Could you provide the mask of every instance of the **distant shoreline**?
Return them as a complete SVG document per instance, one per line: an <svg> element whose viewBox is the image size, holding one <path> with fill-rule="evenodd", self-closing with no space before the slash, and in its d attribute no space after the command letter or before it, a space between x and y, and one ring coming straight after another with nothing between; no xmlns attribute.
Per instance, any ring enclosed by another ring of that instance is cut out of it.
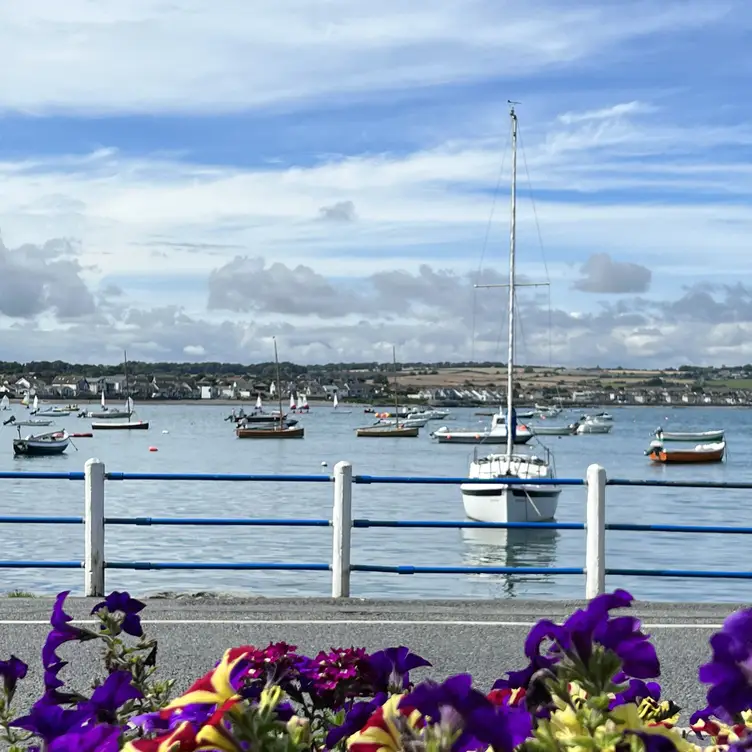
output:
<svg viewBox="0 0 752 752"><path fill-rule="evenodd" d="M611 403L592 403L590 404L569 404L560 406L565 410L581 410L639 408L662 408L666 409L711 408L737 409L752 408L752 404L641 404L615 405ZM145 400L136 402L136 409L149 405L200 406L217 406L248 410L253 410L256 398L245 401L225 398L216 398L208 400L181 399L177 400ZM77 404L80 409L97 407L100 403L96 398L81 400L61 398L45 398L40 402L52 404ZM407 402L404 406L432 409L459 409L492 410L496 405L460 405L456 406L430 405L423 403ZM343 402L341 404L350 408L364 408L371 407L390 411L395 405L387 403ZM332 406L331 400L309 400L310 408ZM274 408L279 402L267 398L264 402L267 407ZM515 409L520 410L534 409L533 405L518 404ZM21 406L19 399L10 400L11 406ZM283 399L283 409L288 410L287 401ZM114 405L114 397L109 399Z"/></svg>

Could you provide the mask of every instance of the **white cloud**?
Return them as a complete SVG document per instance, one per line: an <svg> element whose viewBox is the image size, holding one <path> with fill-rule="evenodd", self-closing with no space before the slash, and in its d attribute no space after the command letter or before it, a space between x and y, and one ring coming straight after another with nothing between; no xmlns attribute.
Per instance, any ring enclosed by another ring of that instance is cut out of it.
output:
<svg viewBox="0 0 752 752"><path fill-rule="evenodd" d="M603 362L718 357L746 351L745 324L752 319L742 295L678 292L680 286L711 278L724 282L750 273L752 170L739 155L752 145L752 129L739 111L684 112L664 89L633 89L622 82L593 93L580 74L600 75L649 45L654 33L664 42L682 31L747 28L752 16L743 2L648 2L444 0L407 4L390 0L369 8L343 0L226 2L139 0L126 3L37 0L0 7L0 43L15 75L0 77L0 108L43 116L53 113L220 113L266 107L356 106L379 93L393 110L434 84L488 83L501 101L478 104L477 97L445 118L420 117L420 104L407 110L406 119L419 121L412 151L398 140L391 153L378 118L356 149L330 138L319 153L266 154L257 146L239 167L199 162L186 151L120 152L118 141L92 144L90 154L44 155L0 150L0 225L5 243L0 265L34 288L33 307L8 307L21 286L11 285L0 309L3 346L36 357L118 358L123 345L138 358L250 359L268 357L268 337L275 333L296 361L383 357L384 343L399 342L405 358L495 356L500 336L485 331L473 347L468 287L479 262L504 146L505 96L520 96L523 152L520 167L519 256L521 272L538 280L551 273L556 360L574 363L590 351ZM524 318L529 360L548 360L548 319L529 295ZM507 245L506 181L483 265L504 271ZM647 289L656 299L674 300L677 310L649 302L619 310L601 296ZM61 236L69 239L66 253L35 260L29 249ZM484 301L485 321L499 322L504 300ZM590 257L588 296L577 291L579 271ZM527 197L528 168L536 197L535 213ZM549 259L544 265L538 245L538 221ZM378 281L402 296L386 302ZM662 321L646 323L641 312L650 309ZM625 269L642 276L626 285ZM426 290L440 290L443 307ZM61 278L74 293L65 298Z"/></svg>
<svg viewBox="0 0 752 752"><path fill-rule="evenodd" d="M683 2L635 0L613 4L584 0L564 4L550 0L440 0L409 3L393 0L368 5L341 0L314 3L303 0L225 0L220 5L203 0L166 3L161 0L99 0L96 4L83 0L36 0L26 3L5 3L0 6L0 44L6 62L12 60L13 75L0 76L0 101L4 108L39 113L57 109L84 111L217 111L368 90L398 89L497 76L508 78L615 52L621 44L665 31L707 27L738 6L732 2Z"/></svg>

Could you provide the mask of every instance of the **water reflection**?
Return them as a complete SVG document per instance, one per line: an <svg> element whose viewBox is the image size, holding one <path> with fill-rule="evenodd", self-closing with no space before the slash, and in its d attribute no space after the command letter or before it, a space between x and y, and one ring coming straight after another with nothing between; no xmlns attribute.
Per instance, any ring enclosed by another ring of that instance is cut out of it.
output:
<svg viewBox="0 0 752 752"><path fill-rule="evenodd" d="M466 528L461 531L464 545L463 560L468 566L501 567L556 567L556 549L560 534L559 530L547 528L541 529L494 529ZM498 581L507 597L522 595L521 590L532 583L553 584L555 575L543 574L490 574L482 576Z"/></svg>

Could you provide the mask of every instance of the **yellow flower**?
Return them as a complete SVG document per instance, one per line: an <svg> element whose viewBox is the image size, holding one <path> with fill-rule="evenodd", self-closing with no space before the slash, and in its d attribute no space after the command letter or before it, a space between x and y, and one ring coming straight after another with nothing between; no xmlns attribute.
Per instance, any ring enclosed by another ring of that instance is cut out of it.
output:
<svg viewBox="0 0 752 752"><path fill-rule="evenodd" d="M347 739L347 747L350 752L397 752L402 749L401 734L396 721L401 718L405 720L410 729L417 729L422 717L419 711L398 707L404 695L400 694L391 696L381 707L377 709L361 730Z"/></svg>
<svg viewBox="0 0 752 752"><path fill-rule="evenodd" d="M661 736L671 740L678 752L693 752L700 748L684 740L679 732L661 725L646 725L640 716L638 708L634 704L628 703L617 707L610 711L610 715L618 725L626 730L637 731L648 734Z"/></svg>
<svg viewBox="0 0 752 752"><path fill-rule="evenodd" d="M221 661L217 667L195 682L187 692L167 705L165 709L171 709L178 708L193 704L215 704L220 705L238 696L234 688L230 682L230 678L235 667L245 659L247 654L236 649L226 651Z"/></svg>

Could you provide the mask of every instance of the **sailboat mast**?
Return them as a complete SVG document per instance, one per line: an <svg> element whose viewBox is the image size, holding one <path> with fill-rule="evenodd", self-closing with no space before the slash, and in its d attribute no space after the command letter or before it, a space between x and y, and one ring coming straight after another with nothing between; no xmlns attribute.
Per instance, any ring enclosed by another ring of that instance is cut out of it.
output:
<svg viewBox="0 0 752 752"><path fill-rule="evenodd" d="M275 360L275 364L277 387L279 406L279 412L280 430L283 426L283 421L282 398L281 385L280 372L276 339L276 337L273 337Z"/></svg>
<svg viewBox="0 0 752 752"><path fill-rule="evenodd" d="M512 420L514 376L514 345L515 269L516 235L516 190L517 168L517 132L518 126L516 113L512 104L510 111L512 134L512 173L511 196L510 227L509 285L508 292L508 329L507 400L506 427L507 431L507 455L511 456L513 452Z"/></svg>
<svg viewBox="0 0 752 752"><path fill-rule="evenodd" d="M397 373L396 354L396 350L393 345L393 357L394 379L394 386L395 408L395 427L399 429L399 403L397 389Z"/></svg>
<svg viewBox="0 0 752 752"><path fill-rule="evenodd" d="M128 399L130 395L129 392L128 369L127 368L127 353L124 349L124 374L125 380L126 402L128 406Z"/></svg>

